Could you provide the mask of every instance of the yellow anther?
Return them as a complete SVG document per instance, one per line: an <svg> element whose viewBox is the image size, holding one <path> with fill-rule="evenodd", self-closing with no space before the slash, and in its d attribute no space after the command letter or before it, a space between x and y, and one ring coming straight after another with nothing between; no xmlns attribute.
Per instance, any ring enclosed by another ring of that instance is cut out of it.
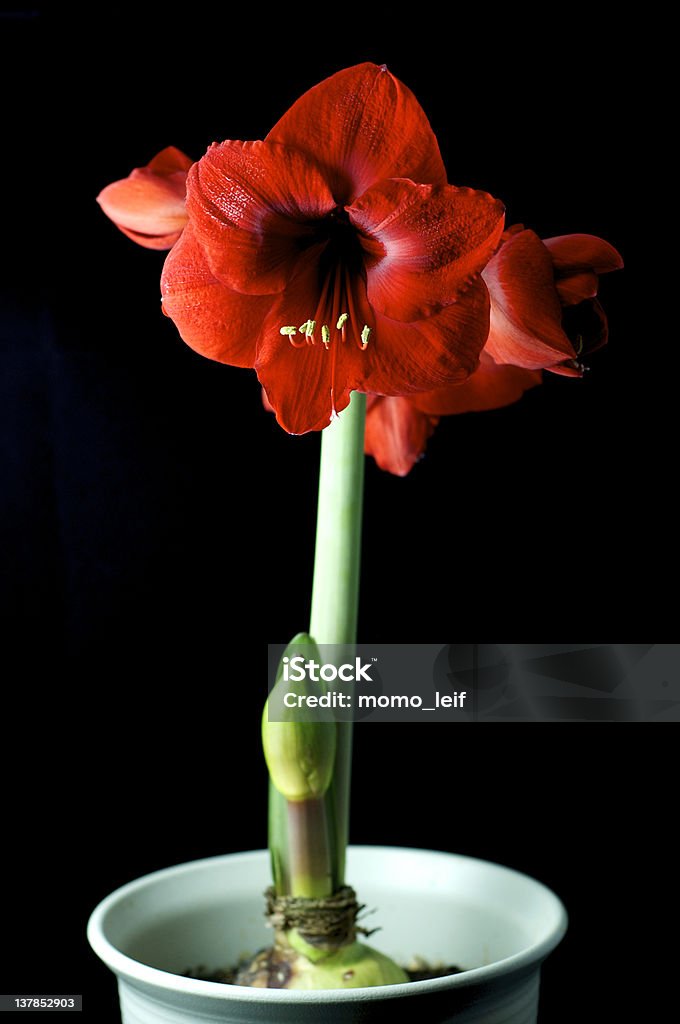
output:
<svg viewBox="0 0 680 1024"><path fill-rule="evenodd" d="M330 342L330 331L328 325L324 324L321 329L322 342L327 349Z"/></svg>
<svg viewBox="0 0 680 1024"><path fill-rule="evenodd" d="M367 346L372 332L371 329L368 325L364 325L361 333L361 337L362 349L365 349Z"/></svg>
<svg viewBox="0 0 680 1024"><path fill-rule="evenodd" d="M291 337L297 334L296 328L292 326L285 326L280 328L280 334L283 336L287 336Z"/></svg>
<svg viewBox="0 0 680 1024"><path fill-rule="evenodd" d="M336 330L341 330L349 318L348 313L342 313L339 317L336 326Z"/></svg>
<svg viewBox="0 0 680 1024"><path fill-rule="evenodd" d="M307 323L305 333L307 337L311 337L315 331L316 325L316 321L310 319Z"/></svg>

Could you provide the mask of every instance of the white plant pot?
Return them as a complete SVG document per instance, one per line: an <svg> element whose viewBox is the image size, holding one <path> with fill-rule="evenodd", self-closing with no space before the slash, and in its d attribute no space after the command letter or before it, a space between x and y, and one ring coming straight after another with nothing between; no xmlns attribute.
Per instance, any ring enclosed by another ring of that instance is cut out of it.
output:
<svg viewBox="0 0 680 1024"><path fill-rule="evenodd" d="M427 1024L535 1024L541 964L565 935L568 915L555 894L531 878L497 865L457 855L398 848L355 847L349 850L347 876L364 904L377 910L370 923L382 926L373 944L404 965L415 955L466 968L466 973L448 978L381 988L306 992L228 986L181 976L199 965L212 971L232 964L272 942L263 918L263 892L269 883L269 857L266 851L228 855L161 870L124 886L105 899L92 914L87 934L94 951L117 974L123 1024L308 1024L312 1022L378 1024L401 1020Z"/></svg>

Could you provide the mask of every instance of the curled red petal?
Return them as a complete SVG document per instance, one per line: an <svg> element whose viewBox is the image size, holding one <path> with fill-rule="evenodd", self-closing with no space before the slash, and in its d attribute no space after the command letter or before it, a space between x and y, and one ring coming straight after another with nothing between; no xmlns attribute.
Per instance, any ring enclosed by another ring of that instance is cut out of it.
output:
<svg viewBox="0 0 680 1024"><path fill-rule="evenodd" d="M451 186L418 185L403 179L385 180L368 190L347 210L351 221L362 233L366 254L368 299L373 308L393 320L412 322L432 315L455 301L492 256L503 233L504 206L487 193Z"/></svg>
<svg viewBox="0 0 680 1024"><path fill-rule="evenodd" d="M497 364L485 351L481 353L479 369L464 383L413 396L412 403L423 412L438 416L476 411L485 411L505 407L518 401L526 391L542 383L542 371L528 370L514 366Z"/></svg>
<svg viewBox="0 0 680 1024"><path fill-rule="evenodd" d="M407 475L423 454L428 440L436 428L438 418L422 412L406 397L378 397L371 404L367 411L365 442L365 452L373 457L381 469L402 477Z"/></svg>
<svg viewBox="0 0 680 1024"><path fill-rule="evenodd" d="M551 255L557 276L562 276L565 272L570 274L582 271L594 271L597 275L623 268L623 259L616 249L606 241L596 236L585 234L570 234L572 235L556 236L543 240Z"/></svg>
<svg viewBox="0 0 680 1024"><path fill-rule="evenodd" d="M598 275L590 270L571 274L556 281L556 289L563 306L570 306L595 297L598 291Z"/></svg>
<svg viewBox="0 0 680 1024"><path fill-rule="evenodd" d="M127 178L114 182L102 190L97 199L104 212L122 232L139 244L147 248L158 249L170 248L177 240L187 221L185 200L187 171L192 165L190 158L174 147L168 147L156 156L146 167L134 169Z"/></svg>
<svg viewBox="0 0 680 1024"><path fill-rule="evenodd" d="M383 66L365 63L339 72L312 88L294 103L270 132L267 139L303 149L324 169L338 204L347 205L374 184L386 178L401 177L425 184L446 183L446 175L436 138L425 114L412 92Z"/></svg>
<svg viewBox="0 0 680 1024"><path fill-rule="evenodd" d="M272 302L272 296L259 297L241 294L227 288L212 274L205 255L189 224L165 261L161 281L163 311L174 321L183 340L193 349L206 357L235 366L251 367L255 364L257 339Z"/></svg>
<svg viewBox="0 0 680 1024"><path fill-rule="evenodd" d="M205 251L214 275L231 288L245 293L263 294L281 292L291 277L304 250L314 243L314 221L333 210L335 203L321 172L305 154L278 143L228 141L213 145L192 169L188 180L187 205L196 236Z"/></svg>
<svg viewBox="0 0 680 1024"><path fill-rule="evenodd" d="M171 249L178 240L182 233L182 229L165 235L147 235L142 233L129 230L118 224L117 226L122 233L137 244L145 248L159 251Z"/></svg>
<svg viewBox="0 0 680 1024"><path fill-rule="evenodd" d="M536 234L528 229L511 236L485 268L483 275L491 297L491 324L486 349L496 362L534 369L547 368L576 357L576 353L562 326L562 306L556 289L551 255Z"/></svg>

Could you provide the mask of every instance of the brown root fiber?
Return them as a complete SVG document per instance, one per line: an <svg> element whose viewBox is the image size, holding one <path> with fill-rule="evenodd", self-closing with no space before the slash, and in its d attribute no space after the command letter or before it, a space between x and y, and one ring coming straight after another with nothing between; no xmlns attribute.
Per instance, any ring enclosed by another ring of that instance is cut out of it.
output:
<svg viewBox="0 0 680 1024"><path fill-rule="evenodd" d="M358 903L355 892L351 887L345 886L329 897L316 899L292 897L277 897L274 888L269 888L266 893L267 908L266 912L267 920L277 933L295 930L306 943L318 949L332 951L356 941L357 932L366 936L372 933L357 925L357 917L364 907Z"/></svg>

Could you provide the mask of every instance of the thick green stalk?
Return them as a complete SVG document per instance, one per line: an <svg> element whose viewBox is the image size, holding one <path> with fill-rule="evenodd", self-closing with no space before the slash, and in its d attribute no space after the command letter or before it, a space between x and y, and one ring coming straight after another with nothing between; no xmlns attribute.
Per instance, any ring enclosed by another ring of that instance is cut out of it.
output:
<svg viewBox="0 0 680 1024"><path fill-rule="evenodd" d="M366 408L366 395L354 392L349 406L322 432L320 475L310 634L317 644L356 644L358 609L364 473L364 443Z"/></svg>
<svg viewBox="0 0 680 1024"><path fill-rule="evenodd" d="M332 895L334 890L333 877L333 863L325 798L300 802L289 802L287 806L288 816L289 849L291 874L290 881L291 894L297 897L322 898Z"/></svg>
<svg viewBox="0 0 680 1024"><path fill-rule="evenodd" d="M353 394L349 407L322 433L317 530L310 635L313 643L326 645L354 645L356 641L359 587L364 465L365 395ZM344 884L345 855L348 838L352 740L352 723L336 723L334 736L336 750L330 788L318 799L288 799L287 779L279 775L275 786L270 784L270 838L275 886L278 894L317 898L330 895Z"/></svg>
<svg viewBox="0 0 680 1024"><path fill-rule="evenodd" d="M278 896L283 896L290 893L290 868L288 852L288 835L287 814L288 802L282 793L277 790L270 777L269 786L268 815L268 831L273 881L274 887Z"/></svg>
<svg viewBox="0 0 680 1024"><path fill-rule="evenodd" d="M356 644L357 636L364 478L364 444L366 409L366 395L354 393L348 408L322 432L322 440L316 541L310 633L317 644ZM333 780L326 800L331 806L335 828L336 876L334 880L336 888L344 884L345 856L348 841L353 727L350 723L337 723L337 744Z"/></svg>

